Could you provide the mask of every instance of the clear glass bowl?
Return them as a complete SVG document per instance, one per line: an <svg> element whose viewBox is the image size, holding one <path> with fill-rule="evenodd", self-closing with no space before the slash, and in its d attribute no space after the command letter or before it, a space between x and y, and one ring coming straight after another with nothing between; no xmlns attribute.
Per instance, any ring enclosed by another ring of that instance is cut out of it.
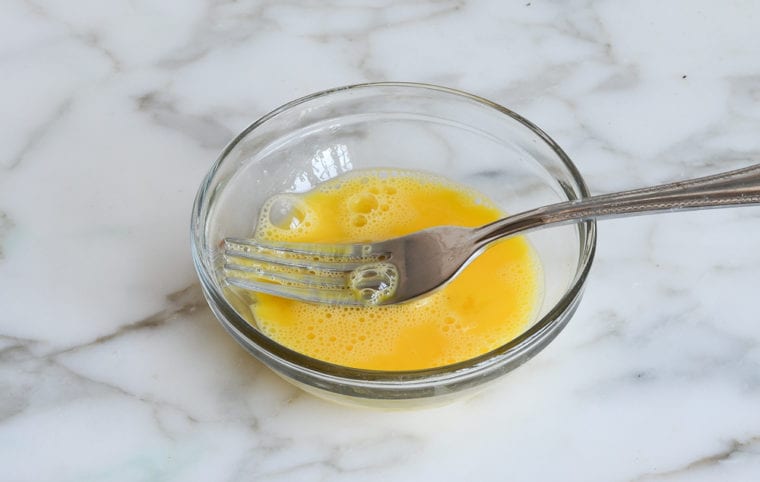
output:
<svg viewBox="0 0 760 482"><path fill-rule="evenodd" d="M376 83L337 88L295 100L262 117L237 136L224 150L201 185L192 211L191 232L194 261L208 304L227 331L255 357L289 381L314 394L341 402L386 407L400 407L445 402L476 389L521 365L546 347L567 323L577 307L596 247L596 226L594 221L546 229L527 234L543 266L543 299L534 322L516 339L476 358L444 367L412 371L374 371L339 366L302 355L268 338L238 312L220 270L219 242L224 238L251 236L262 204L270 196L284 192L302 192L350 170L372 168L402 168L436 173L484 193L507 213L514 213L551 203L584 197L589 194L581 176L564 151L538 127L506 108L470 94L430 85L403 83Z"/></svg>

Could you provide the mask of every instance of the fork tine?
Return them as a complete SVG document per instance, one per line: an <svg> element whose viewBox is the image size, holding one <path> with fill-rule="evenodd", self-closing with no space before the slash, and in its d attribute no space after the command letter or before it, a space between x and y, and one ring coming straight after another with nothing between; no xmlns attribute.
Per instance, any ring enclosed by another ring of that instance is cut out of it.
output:
<svg viewBox="0 0 760 482"><path fill-rule="evenodd" d="M363 303L355 297L351 291L337 290L329 290L316 288L291 286L269 283L261 281L246 280L232 277L228 279L228 283L237 287L257 292L265 293L277 296L315 302L346 305L362 305Z"/></svg>
<svg viewBox="0 0 760 482"><path fill-rule="evenodd" d="M344 281L340 283L328 283L323 279L313 276L306 281L298 276L274 275L268 272L259 273L255 268L231 265L225 265L226 280L231 285L248 290L289 298L293 298L308 301L347 305L361 305L362 303Z"/></svg>
<svg viewBox="0 0 760 482"><path fill-rule="evenodd" d="M268 265L261 263L252 263L243 265L230 262L224 264L225 273L229 277L234 277L240 279L262 280L266 282L283 284L291 286L297 286L312 287L316 289L347 289L349 272L330 270L319 270L296 267L288 268L277 265Z"/></svg>
<svg viewBox="0 0 760 482"><path fill-rule="evenodd" d="M379 252L370 252L372 244L327 244L305 243L265 243L255 242L248 239L228 238L223 241L225 256L238 258L288 267L298 267L330 270L351 271L367 263L382 261L389 259L391 253Z"/></svg>
<svg viewBox="0 0 760 482"><path fill-rule="evenodd" d="M394 285L385 272L393 266L388 263L392 253L383 250L382 245L369 243L349 244L281 243L262 243L248 239L227 238L223 241L225 278L230 285L250 290L309 301L358 306L378 303Z"/></svg>

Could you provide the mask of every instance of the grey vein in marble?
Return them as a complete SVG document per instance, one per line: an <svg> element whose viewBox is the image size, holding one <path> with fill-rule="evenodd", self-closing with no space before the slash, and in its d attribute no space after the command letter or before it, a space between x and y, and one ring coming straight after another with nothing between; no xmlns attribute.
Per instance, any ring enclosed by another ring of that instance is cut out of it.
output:
<svg viewBox="0 0 760 482"><path fill-rule="evenodd" d="M32 130L28 134L25 141L17 152L12 153L4 162L0 163L6 170L10 170L21 164L30 151L32 151L56 125L66 114L71 106L72 98L66 98L54 109L51 115Z"/></svg>
<svg viewBox="0 0 760 482"><path fill-rule="evenodd" d="M212 117L207 115L199 116L192 116L178 112L175 102L160 93L151 92L140 96L137 100L138 109L149 114L157 124L176 131L186 136L193 141L198 143L201 147L218 149L233 137L233 132L218 122Z"/></svg>
<svg viewBox="0 0 760 482"><path fill-rule="evenodd" d="M1 262L5 255L5 244L8 237L12 231L15 226L14 222L6 212L0 211L0 260Z"/></svg>
<svg viewBox="0 0 760 482"><path fill-rule="evenodd" d="M701 457L686 464L681 467L665 471L644 474L636 478L631 480L631 482L639 482L663 480L668 480L674 476L696 476L696 473L707 468L713 468L724 462L732 460L730 459L741 453L747 453L756 455L760 454L760 436L753 436L742 441L736 440L731 440L726 449L719 452Z"/></svg>
<svg viewBox="0 0 760 482"><path fill-rule="evenodd" d="M115 331L98 337L91 341L46 354L49 356L56 356L88 348L94 345L102 344L124 335L139 331L155 329L171 321L191 314L201 307L206 307L199 285L194 284L175 292L171 293L166 296L169 306L157 313L120 327Z"/></svg>

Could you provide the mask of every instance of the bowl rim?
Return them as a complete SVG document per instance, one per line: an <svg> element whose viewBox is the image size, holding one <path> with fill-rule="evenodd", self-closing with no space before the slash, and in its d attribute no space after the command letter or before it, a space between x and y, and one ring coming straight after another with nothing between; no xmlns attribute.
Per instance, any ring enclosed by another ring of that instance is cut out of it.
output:
<svg viewBox="0 0 760 482"><path fill-rule="evenodd" d="M285 103L259 118L233 138L222 151L207 173L198 190L193 206L190 228L193 261L205 295L216 317L235 338L242 337L254 344L264 353L257 354L268 359L274 358L282 366L290 370L305 372L326 382L405 389L418 385L428 386L448 381L474 377L494 367L508 364L510 360L528 361L532 346L540 343L561 321L562 315L575 307L584 288L596 251L596 221L584 221L578 224L586 229L578 229L581 240L579 261L572 284L548 312L521 335L490 351L473 358L452 364L427 369L383 371L348 367L313 358L293 350L267 337L242 317L216 288L212 271L203 255L206 243L204 211L213 195L209 188L215 175L234 148L254 130L271 119L296 106L344 91L383 88L417 89L441 93L470 100L512 118L541 139L554 153L577 185L579 197L567 186L560 186L570 199L589 197L589 191L581 174L569 157L553 139L535 124L506 107L482 97L463 91L433 84L413 82L372 82L347 85L316 92Z"/></svg>

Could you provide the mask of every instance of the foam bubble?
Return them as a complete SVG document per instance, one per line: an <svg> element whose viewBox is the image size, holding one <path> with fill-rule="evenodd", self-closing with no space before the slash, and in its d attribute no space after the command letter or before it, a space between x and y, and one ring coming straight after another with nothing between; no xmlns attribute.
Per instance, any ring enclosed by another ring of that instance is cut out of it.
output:
<svg viewBox="0 0 760 482"><path fill-rule="evenodd" d="M362 227L366 225L368 221L366 216L365 216L361 214L357 214L359 215L354 215L351 219L351 225L355 227Z"/></svg>
<svg viewBox="0 0 760 482"><path fill-rule="evenodd" d="M363 192L358 194L357 194L348 199L347 203L351 211L357 213L368 214L378 207L378 203L377 199L371 192Z"/></svg>

